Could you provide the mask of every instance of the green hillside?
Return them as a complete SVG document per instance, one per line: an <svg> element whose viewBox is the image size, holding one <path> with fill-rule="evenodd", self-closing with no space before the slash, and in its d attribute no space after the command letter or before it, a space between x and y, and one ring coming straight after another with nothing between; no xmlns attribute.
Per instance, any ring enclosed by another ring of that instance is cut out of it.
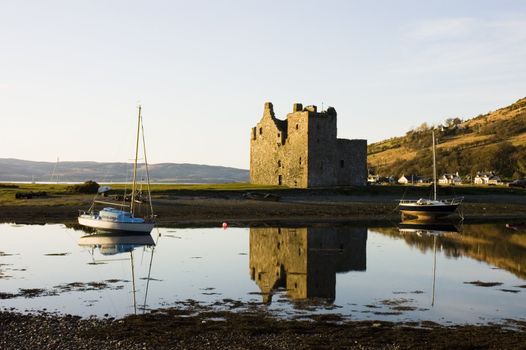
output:
<svg viewBox="0 0 526 350"><path fill-rule="evenodd" d="M446 120L443 126L435 127L437 139L437 173L453 173L458 171L462 175L473 175L480 171L496 171L501 177L509 179L526 177L526 97L511 105L486 114L463 121L457 118ZM432 176L431 127L424 123L419 127L407 132L405 136L397 137L368 145L368 163L370 172L384 176L408 174L418 174L424 176Z"/></svg>

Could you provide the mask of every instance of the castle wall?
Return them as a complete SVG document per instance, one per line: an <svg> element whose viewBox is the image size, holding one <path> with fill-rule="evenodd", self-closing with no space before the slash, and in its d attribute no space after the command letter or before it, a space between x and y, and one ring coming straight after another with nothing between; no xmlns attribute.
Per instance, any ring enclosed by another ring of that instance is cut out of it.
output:
<svg viewBox="0 0 526 350"><path fill-rule="evenodd" d="M359 140L337 139L337 164L338 168L337 175L337 184L340 186L350 185L359 186L365 186L367 183L367 140Z"/></svg>
<svg viewBox="0 0 526 350"><path fill-rule="evenodd" d="M308 147L309 160L308 175L308 187L327 187L337 185L336 168L336 136L337 132L336 121L336 114L329 114L327 113L321 114L313 112L309 114L309 127L308 136L309 140Z"/></svg>
<svg viewBox="0 0 526 350"><path fill-rule="evenodd" d="M280 185L279 180L279 176L283 177L283 167L277 164L283 164L283 148L286 138L286 129L283 131L283 124L287 123L277 120L274 116L273 107L271 103L266 103L262 119L251 131L250 174L251 183L257 184Z"/></svg>
<svg viewBox="0 0 526 350"><path fill-rule="evenodd" d="M309 113L299 111L288 114L287 118L288 124L287 140L283 151L283 158L285 166L283 170L284 176L284 184L290 187L295 187L304 188L308 187L308 162L309 164L308 143Z"/></svg>
<svg viewBox="0 0 526 350"><path fill-rule="evenodd" d="M252 184L273 185L283 185L295 188L324 187L354 185L366 185L367 173L366 154L367 140L349 140L337 139L337 115L335 109L330 107L327 111L317 112L315 105L304 107L300 104L294 104L292 113L288 113L286 121L275 118L272 103L266 102L262 120L251 130L250 171L250 179Z"/></svg>

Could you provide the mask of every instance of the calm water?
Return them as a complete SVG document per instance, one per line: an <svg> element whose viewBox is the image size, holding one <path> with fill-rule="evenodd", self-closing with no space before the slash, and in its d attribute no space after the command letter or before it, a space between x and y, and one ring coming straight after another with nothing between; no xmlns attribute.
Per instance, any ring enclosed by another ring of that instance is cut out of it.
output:
<svg viewBox="0 0 526 350"><path fill-rule="evenodd" d="M337 313L353 319L412 320L431 320L443 323L487 323L509 318L526 320L526 227L498 225L464 225L459 232L450 227L424 228L412 226L400 228L330 227L288 228L173 229L161 228L148 237L91 235L60 225L19 225L1 224L0 229L0 307L24 312L41 310L87 316L121 316L153 309L180 305L190 299L222 309L239 301L257 305L284 317L293 317L316 313Z"/></svg>

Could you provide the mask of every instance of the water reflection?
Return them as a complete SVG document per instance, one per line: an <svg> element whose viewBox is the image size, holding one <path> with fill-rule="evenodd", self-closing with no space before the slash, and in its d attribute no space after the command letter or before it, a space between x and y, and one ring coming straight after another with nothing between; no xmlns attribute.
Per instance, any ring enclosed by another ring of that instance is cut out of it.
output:
<svg viewBox="0 0 526 350"><path fill-rule="evenodd" d="M267 303L263 309L285 316L336 312L356 319L411 320L430 320L442 323L486 322L508 318L524 319L524 305L526 301L526 233L517 226L498 224L426 227L404 222L401 226L363 228L357 227L264 228L213 228L185 229L160 228L161 239L155 236L91 235L59 225L0 225L0 309L13 309L24 312L44 309L62 313L122 316L142 310L202 303L219 308L238 308L240 304ZM435 280L437 303L433 299L432 276Z"/></svg>
<svg viewBox="0 0 526 350"><path fill-rule="evenodd" d="M152 247L151 251L149 268L143 306L142 309L145 310L150 278L151 268L153 260L155 242L149 233L140 235L131 233L98 233L80 237L78 243L79 246L87 248L91 250L92 264L105 263L116 259L96 259L94 252L96 248L105 257L117 255L124 255L129 253L130 269L132 284L132 292L134 313L137 314L136 284L134 260L133 252L136 248L143 247ZM119 257L118 260L127 259L123 257Z"/></svg>
<svg viewBox="0 0 526 350"><path fill-rule="evenodd" d="M517 231L517 227L513 225L478 224L476 225L463 225L460 229L460 234L446 234L441 237L439 249L448 257L457 258L465 256L480 261L484 262L506 270L523 279L526 279L526 231ZM376 228L375 230L385 235L395 237L402 237L408 245L419 248L423 252L433 249L433 236L401 235L399 228L395 227L383 228Z"/></svg>
<svg viewBox="0 0 526 350"><path fill-rule="evenodd" d="M401 222L398 227L401 234L414 234L420 237L433 237L433 262L432 295L431 306L433 307L435 303L436 283L436 273L437 265L436 260L437 244L437 240L439 237L443 237L447 235L456 235L459 231L457 226L447 223L442 223L438 222L432 223L415 220L409 220Z"/></svg>
<svg viewBox="0 0 526 350"><path fill-rule="evenodd" d="M255 281L259 287L265 303L271 302L273 292L281 288L286 289L288 296L294 300L310 298L323 298L333 302L335 298L336 273L352 271L366 271L366 252L367 228L340 228L322 227L320 228L250 228L250 252L249 265L251 279Z"/></svg>

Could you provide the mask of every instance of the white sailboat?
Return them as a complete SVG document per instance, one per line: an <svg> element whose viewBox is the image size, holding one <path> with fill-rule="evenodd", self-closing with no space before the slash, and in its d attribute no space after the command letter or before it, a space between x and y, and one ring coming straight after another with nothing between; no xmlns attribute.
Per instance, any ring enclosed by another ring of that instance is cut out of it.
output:
<svg viewBox="0 0 526 350"><path fill-rule="evenodd" d="M104 231L117 231L141 233L150 233L154 226L154 221L153 208L151 200L150 183L145 144L141 113L141 106L139 106L135 156L131 197L130 204L122 204L105 201L95 200L90 208L87 212L81 212L78 218L79 224L88 227ZM147 180L148 198L150 210L149 216L143 217L136 216L137 206L141 202L137 197L137 165L139 150L139 143L142 130L142 138L144 149L144 157L146 170ZM96 204L110 205L97 212L94 208ZM120 207L120 209L113 208Z"/></svg>
<svg viewBox="0 0 526 350"><path fill-rule="evenodd" d="M406 215L416 217L421 220L432 220L453 214L459 207L463 199L462 197L444 200L437 200L437 186L436 163L435 135L433 129L432 134L433 141L432 145L433 155L433 199L429 199L421 198L417 200L400 200L399 205L399 209L402 215Z"/></svg>

